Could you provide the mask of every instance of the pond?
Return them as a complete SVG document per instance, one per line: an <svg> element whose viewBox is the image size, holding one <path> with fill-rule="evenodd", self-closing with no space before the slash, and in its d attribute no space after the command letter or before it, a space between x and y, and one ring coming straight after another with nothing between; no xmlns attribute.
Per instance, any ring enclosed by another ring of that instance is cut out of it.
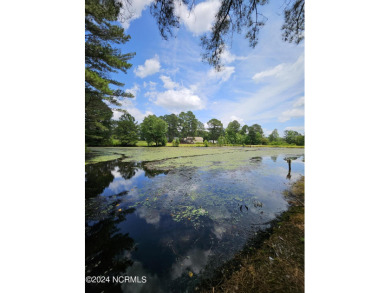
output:
<svg viewBox="0 0 390 293"><path fill-rule="evenodd" d="M242 248L249 238L260 229L266 229L270 221L289 207L283 193L290 184L304 174L304 149L272 148L214 148L190 147L167 148L93 148L85 169L86 203L86 276L133 276L146 277L146 283L112 283L86 284L86 292L190 292L195 290L204 276L210 276L215 268L221 265ZM292 159L290 172L286 159Z"/></svg>

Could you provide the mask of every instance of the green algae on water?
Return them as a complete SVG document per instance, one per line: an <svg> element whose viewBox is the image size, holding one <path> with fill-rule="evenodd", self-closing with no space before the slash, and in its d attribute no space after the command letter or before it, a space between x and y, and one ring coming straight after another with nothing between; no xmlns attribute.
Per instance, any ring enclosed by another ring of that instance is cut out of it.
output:
<svg viewBox="0 0 390 293"><path fill-rule="evenodd" d="M282 154L286 156L300 156L304 154L304 149L300 148L255 148L233 147L221 147L207 148L203 147L191 148L170 148L166 147L158 148L134 147L91 147L90 149L94 157L86 162L87 164L117 159L123 157L122 162L145 162L145 167L152 171L155 170L169 171L181 167L195 167L209 170L216 169L233 170L238 168L247 166L249 162L252 164L261 164L261 160L256 158L267 156L277 156Z"/></svg>

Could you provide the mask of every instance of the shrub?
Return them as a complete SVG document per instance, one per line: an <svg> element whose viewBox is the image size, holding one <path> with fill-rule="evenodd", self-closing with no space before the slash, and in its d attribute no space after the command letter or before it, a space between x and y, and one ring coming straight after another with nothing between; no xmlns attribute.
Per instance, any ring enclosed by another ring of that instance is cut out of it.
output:
<svg viewBox="0 0 390 293"><path fill-rule="evenodd" d="M269 144L269 140L265 137L262 137L260 140L261 144L264 145L268 145Z"/></svg>
<svg viewBox="0 0 390 293"><path fill-rule="evenodd" d="M166 146L167 142L168 142L166 137L163 137L161 140L161 144L162 146Z"/></svg>
<svg viewBox="0 0 390 293"><path fill-rule="evenodd" d="M296 145L300 146L304 146L304 142L305 138L303 135L298 135L295 140L296 144Z"/></svg>
<svg viewBox="0 0 390 293"><path fill-rule="evenodd" d="M209 146L209 142L206 140L205 139L203 143L205 147L208 147Z"/></svg>
<svg viewBox="0 0 390 293"><path fill-rule="evenodd" d="M220 136L217 141L217 143L219 146L223 146L223 145L227 144L226 138L224 136Z"/></svg>
<svg viewBox="0 0 390 293"><path fill-rule="evenodd" d="M285 144L284 143L282 140L278 139L279 140L275 140L269 143L271 145L275 145L276 146Z"/></svg>
<svg viewBox="0 0 390 293"><path fill-rule="evenodd" d="M172 141L172 146L175 147L179 147L180 143L179 139L177 137L176 139Z"/></svg>

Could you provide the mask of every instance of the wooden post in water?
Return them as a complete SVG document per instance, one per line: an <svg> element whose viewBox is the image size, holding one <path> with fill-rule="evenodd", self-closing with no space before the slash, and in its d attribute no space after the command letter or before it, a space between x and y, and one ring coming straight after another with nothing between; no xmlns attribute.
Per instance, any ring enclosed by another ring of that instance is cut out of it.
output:
<svg viewBox="0 0 390 293"><path fill-rule="evenodd" d="M291 159L287 159L287 160L289 167L289 174L291 171Z"/></svg>
<svg viewBox="0 0 390 293"><path fill-rule="evenodd" d="M289 170L287 175L286 178L287 179L289 179L290 181L291 177L291 161L293 160L290 159L288 159L286 160L289 166Z"/></svg>

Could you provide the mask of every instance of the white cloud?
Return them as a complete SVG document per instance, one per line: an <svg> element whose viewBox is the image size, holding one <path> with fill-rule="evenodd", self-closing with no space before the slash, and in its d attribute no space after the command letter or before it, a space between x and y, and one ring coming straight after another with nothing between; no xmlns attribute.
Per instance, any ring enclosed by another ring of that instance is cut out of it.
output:
<svg viewBox="0 0 390 293"><path fill-rule="evenodd" d="M283 69L285 68L285 64L279 64L273 68L265 71L260 72L255 74L252 78L255 82L259 82L266 77L277 76L282 73Z"/></svg>
<svg viewBox="0 0 390 293"><path fill-rule="evenodd" d="M127 93L131 93L134 97L133 99L135 100L136 97L138 92L140 91L140 88L138 84L136 83L134 83L133 87L129 89L126 89L125 92Z"/></svg>
<svg viewBox="0 0 390 293"><path fill-rule="evenodd" d="M143 85L144 88L148 88L149 91L155 91L157 84L156 82L150 81L148 82L144 82Z"/></svg>
<svg viewBox="0 0 390 293"><path fill-rule="evenodd" d="M304 126L291 126L287 127L283 130L291 130L296 131L302 134L304 134Z"/></svg>
<svg viewBox="0 0 390 293"><path fill-rule="evenodd" d="M221 121L223 124L224 128L226 128L230 122L235 121L233 120L237 120L240 124L242 128L243 125L245 125L243 118L238 117L234 115L232 115L232 116L224 118L223 117Z"/></svg>
<svg viewBox="0 0 390 293"><path fill-rule="evenodd" d="M269 136L272 132L274 130L269 130L265 128L263 128L263 132L265 136Z"/></svg>
<svg viewBox="0 0 390 293"><path fill-rule="evenodd" d="M244 120L241 118L233 115L233 116L230 117L231 120L229 121L232 121L237 120L241 125L242 127L244 124Z"/></svg>
<svg viewBox="0 0 390 293"><path fill-rule="evenodd" d="M119 21L121 22L122 27L126 30L130 27L130 22L136 19L141 17L142 13L142 11L146 9L153 1L154 0L134 0L130 1L126 0L117 0L122 3L122 7L120 11Z"/></svg>
<svg viewBox="0 0 390 293"><path fill-rule="evenodd" d="M292 118L296 118L304 116L304 109L302 108L294 108L283 112L281 115L278 119L281 122L285 122L291 119Z"/></svg>
<svg viewBox="0 0 390 293"><path fill-rule="evenodd" d="M279 118L282 112L287 110L285 105L293 97L302 94L303 89L304 67L304 60L302 53L296 60L295 62L283 64L283 70L269 79L266 85L259 87L258 91L245 97L238 95L235 101L226 101L214 110L217 117L221 117L221 120L226 121L233 115L240 117L245 117L245 121L248 123L257 122L264 123L268 121L272 121ZM299 111L295 111L292 113L285 113L281 119L285 119L289 114L294 116L303 114L303 110Z"/></svg>
<svg viewBox="0 0 390 293"><path fill-rule="evenodd" d="M206 32L211 30L214 20L215 16L218 11L221 4L219 0L209 0L198 4L194 6L192 10L189 10L187 5L180 0L175 0L175 14L179 17L181 22L183 22L187 29L196 35L199 35Z"/></svg>
<svg viewBox="0 0 390 293"><path fill-rule="evenodd" d="M145 77L156 73L159 72L161 66L160 65L159 59L158 55L155 55L155 57L151 59L147 59L144 64L145 65L139 65L134 71L134 72L138 77L145 78Z"/></svg>
<svg viewBox="0 0 390 293"><path fill-rule="evenodd" d="M208 72L208 77L214 79L219 79L223 82L226 82L235 71L235 67L231 66L226 66L228 67L224 67L223 70L219 71L217 71L214 69L210 69Z"/></svg>
<svg viewBox="0 0 390 293"><path fill-rule="evenodd" d="M183 87L177 90L171 89L164 92L151 92L146 95L154 98L153 102L157 105L163 107L168 110L174 112L186 111L191 110L199 110L204 108L204 104L200 97L195 94L192 89Z"/></svg>
<svg viewBox="0 0 390 293"><path fill-rule="evenodd" d="M294 102L293 107L297 107L304 106L305 102L305 100L304 96L303 96L299 98Z"/></svg>
<svg viewBox="0 0 390 293"><path fill-rule="evenodd" d="M304 116L304 97L305 96L301 97L294 101L293 108L285 111L279 116L278 120L281 122L285 122L291 119L292 118L296 118Z"/></svg>
<svg viewBox="0 0 390 293"><path fill-rule="evenodd" d="M161 75L160 78L163 83L163 87L167 90L159 92L155 90L151 90L145 93L144 97L149 97L149 101L153 102L154 104L162 107L172 112L176 112L192 110L199 110L205 107L204 102L197 93L198 90L196 85L190 85L188 88L178 83L173 81L169 76L165 75Z"/></svg>
<svg viewBox="0 0 390 293"><path fill-rule="evenodd" d="M188 251L184 254L186 257L179 260L172 265L171 272L171 278L176 279L183 275L182 274L188 270L192 271L193 273L197 274L204 268L207 263L208 259L211 254L211 250L202 250L195 248Z"/></svg>
<svg viewBox="0 0 390 293"><path fill-rule="evenodd" d="M158 210L154 209L150 209L144 206L137 208L137 214L140 218L145 219L148 224L152 224L157 226L157 227L159 226L160 218L160 213Z"/></svg>
<svg viewBox="0 0 390 293"><path fill-rule="evenodd" d="M221 55L221 60L222 64L229 64L235 61L236 60L244 60L247 58L242 56L237 56L231 53L230 52L227 48L225 48Z"/></svg>
<svg viewBox="0 0 390 293"><path fill-rule="evenodd" d="M172 89L180 87L179 86L179 84L172 81L170 77L162 75L161 77L160 75L160 79L163 81L164 85L163 84L164 88L168 89Z"/></svg>
<svg viewBox="0 0 390 293"><path fill-rule="evenodd" d="M111 172L114 177L118 179L113 181L109 184L108 188L114 192L114 193L118 193L124 190L130 190L132 185L133 186L134 186L134 182L138 179L135 178L139 177L145 173L141 172L143 171L137 170L134 176L129 179L124 179L120 173L119 168L115 166L115 169Z"/></svg>

